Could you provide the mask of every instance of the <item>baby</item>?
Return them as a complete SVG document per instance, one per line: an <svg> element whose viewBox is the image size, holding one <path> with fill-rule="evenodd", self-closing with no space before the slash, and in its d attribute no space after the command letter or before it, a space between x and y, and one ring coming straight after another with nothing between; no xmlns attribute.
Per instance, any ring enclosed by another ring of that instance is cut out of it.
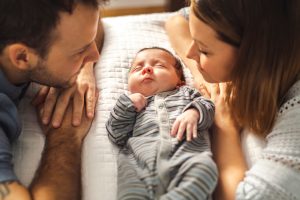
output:
<svg viewBox="0 0 300 200"><path fill-rule="evenodd" d="M158 47L140 49L134 59L128 75L128 88L131 94L129 95L124 94L120 96L107 121L106 126L110 140L121 148L118 157L118 199L160 199L177 200L208 199L212 193L217 183L217 168L211 157L210 144L207 130L212 125L214 116L214 106L212 102L202 97L196 90L184 85L184 77L181 63L168 50Z"/></svg>

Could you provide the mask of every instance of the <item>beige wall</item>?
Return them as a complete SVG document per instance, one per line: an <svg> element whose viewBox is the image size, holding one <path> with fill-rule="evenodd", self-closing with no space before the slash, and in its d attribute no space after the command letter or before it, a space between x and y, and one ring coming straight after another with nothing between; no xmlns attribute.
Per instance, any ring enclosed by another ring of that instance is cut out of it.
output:
<svg viewBox="0 0 300 200"><path fill-rule="evenodd" d="M102 16L112 16L127 15L138 14L149 13L162 12L166 11L166 7L169 0L118 0L111 0L108 4L104 6L102 12Z"/></svg>

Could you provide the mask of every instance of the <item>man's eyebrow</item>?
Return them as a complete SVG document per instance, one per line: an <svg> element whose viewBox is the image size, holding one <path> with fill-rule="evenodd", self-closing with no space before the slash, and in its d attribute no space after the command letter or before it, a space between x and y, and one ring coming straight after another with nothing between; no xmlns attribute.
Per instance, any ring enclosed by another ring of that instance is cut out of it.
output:
<svg viewBox="0 0 300 200"><path fill-rule="evenodd" d="M79 52L83 51L87 49L91 46L94 41L91 42L83 47L79 49L78 49L74 52Z"/></svg>

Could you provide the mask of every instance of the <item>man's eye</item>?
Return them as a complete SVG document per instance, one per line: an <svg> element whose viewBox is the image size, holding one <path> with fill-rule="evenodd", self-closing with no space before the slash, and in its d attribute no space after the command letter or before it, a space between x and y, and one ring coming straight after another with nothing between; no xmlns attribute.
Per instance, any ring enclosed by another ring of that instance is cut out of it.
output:
<svg viewBox="0 0 300 200"><path fill-rule="evenodd" d="M80 51L76 54L80 55L83 54L86 50L86 49Z"/></svg>

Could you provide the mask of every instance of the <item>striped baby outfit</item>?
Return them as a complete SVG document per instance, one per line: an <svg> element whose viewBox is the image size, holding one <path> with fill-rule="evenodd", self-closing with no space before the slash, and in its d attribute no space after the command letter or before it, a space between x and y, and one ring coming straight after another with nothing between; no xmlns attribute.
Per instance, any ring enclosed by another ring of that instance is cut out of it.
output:
<svg viewBox="0 0 300 200"><path fill-rule="evenodd" d="M148 104L143 110L137 113L132 102L126 94L121 95L111 113L109 119L106 124L108 135L111 141L120 147L120 152L118 156L118 199L126 200L149 199L174 199L178 200L209 199L217 183L217 169L212 157L208 133L208 128L212 125L214 116L214 106L212 102L204 98L194 89L184 86L172 91L163 92L147 98ZM176 118L182 113L190 108L194 108L198 110L200 114L200 118L198 124L198 137L190 142L185 140L180 141L170 136L172 125Z"/></svg>

